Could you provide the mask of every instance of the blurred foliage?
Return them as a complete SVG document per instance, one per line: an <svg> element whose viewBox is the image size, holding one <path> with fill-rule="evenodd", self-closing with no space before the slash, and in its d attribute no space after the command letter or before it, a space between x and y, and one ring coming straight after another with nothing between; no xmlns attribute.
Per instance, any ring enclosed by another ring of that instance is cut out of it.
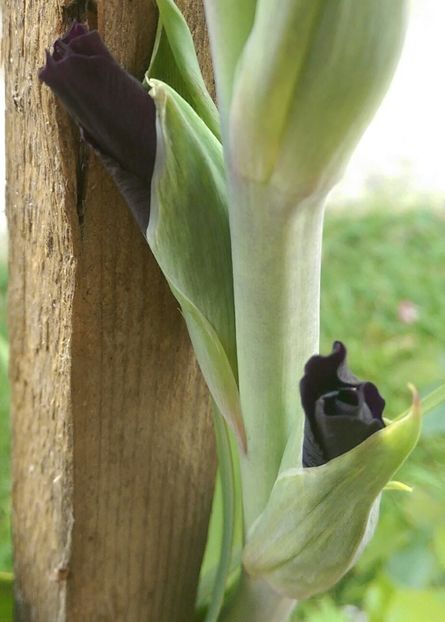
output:
<svg viewBox="0 0 445 622"><path fill-rule="evenodd" d="M5 573L0 572L0 622L9 622L12 620L13 612L13 596L12 589L13 585L12 580L12 575Z"/></svg>
<svg viewBox="0 0 445 622"><path fill-rule="evenodd" d="M410 399L406 384L412 381L425 395L445 379L445 212L418 208L407 211L389 211L385 202L386 210L373 206L372 210L329 212L325 226L322 284L322 352L328 353L333 339L342 339L348 345L350 366L357 375L376 382L387 401L387 417L395 416L408 407ZM397 477L415 488L411 494L391 491L383 494L380 523L374 538L357 565L331 592L300 605L294 618L295 622L424 622L426 611L428 622L442 622L445 618L445 455L445 410L441 408L427 416L419 446ZM0 351L0 571L11 569L11 553L9 531L8 403L9 399L5 366ZM0 338L6 339L6 267L0 265ZM7 583L0 583L0 602L7 603L1 596L11 589ZM0 603L0 622L5 619Z"/></svg>
<svg viewBox="0 0 445 622"><path fill-rule="evenodd" d="M357 218L350 211L330 214L325 225L322 285L322 352L328 352L334 339L342 339L348 346L350 367L359 377L374 381L387 401L386 416L393 417L407 408L410 400L406 384L412 381L424 395L445 381L445 212L418 208L410 211L388 211L374 205L373 209L361 211ZM441 407L425 417L421 441L418 447L397 475L398 479L414 487L412 494L391 491L384 493L379 524L376 534L355 568L329 593L300 605L294 617L295 622L418 622L445 621L445 448L445 408Z"/></svg>

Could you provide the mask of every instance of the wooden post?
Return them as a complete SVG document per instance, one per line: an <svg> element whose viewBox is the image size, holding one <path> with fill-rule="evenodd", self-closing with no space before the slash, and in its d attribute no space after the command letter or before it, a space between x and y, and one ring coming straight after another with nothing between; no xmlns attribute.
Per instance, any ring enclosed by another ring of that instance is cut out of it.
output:
<svg viewBox="0 0 445 622"><path fill-rule="evenodd" d="M37 70L44 60L44 51L75 17L97 26L119 61L140 78L148 63L157 19L152 0L111 0L64 2L60 0L6 0L4 11L7 125L7 211L10 240L10 275L9 304L13 430L13 530L18 621L27 622L191 622L198 575L206 537L215 469L214 445L206 393L178 309L146 245L113 184L93 154L81 144L78 132L48 89L39 84ZM198 0L180 2L193 22L201 59L209 77L209 63L204 41L202 7Z"/></svg>

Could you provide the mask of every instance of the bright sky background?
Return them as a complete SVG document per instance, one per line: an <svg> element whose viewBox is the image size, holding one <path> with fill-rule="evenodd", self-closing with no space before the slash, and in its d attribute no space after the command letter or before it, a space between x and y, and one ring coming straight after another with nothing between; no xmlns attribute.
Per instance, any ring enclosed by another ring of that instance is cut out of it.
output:
<svg viewBox="0 0 445 622"><path fill-rule="evenodd" d="M362 140L352 159L344 178L332 195L333 200L359 197L366 189L367 180L384 176L395 178L406 177L403 186L412 191L434 193L445 198L445 41L443 33L445 21L445 0L413 0L411 20L403 53L394 81L378 113ZM4 152L0 152L0 232L5 230L3 189L4 171ZM3 86L0 90L0 110L4 109ZM4 136L3 114L1 114L0 137Z"/></svg>
<svg viewBox="0 0 445 622"><path fill-rule="evenodd" d="M412 190L434 193L445 196L445 39L443 32L445 21L445 0L414 0L405 44L396 74L383 103L360 143L351 161L344 178L335 191L335 197L359 195L364 189L366 180L375 176L403 177Z"/></svg>

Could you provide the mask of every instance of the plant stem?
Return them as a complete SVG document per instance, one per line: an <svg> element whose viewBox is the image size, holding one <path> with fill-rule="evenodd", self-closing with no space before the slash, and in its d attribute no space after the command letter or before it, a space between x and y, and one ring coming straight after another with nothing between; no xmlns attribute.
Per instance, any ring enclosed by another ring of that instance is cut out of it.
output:
<svg viewBox="0 0 445 622"><path fill-rule="evenodd" d="M232 602L228 604L228 608L222 613L221 622L287 622L296 605L296 601L285 598L275 592L264 582L260 580L253 580L246 575L243 575L239 589Z"/></svg>
<svg viewBox="0 0 445 622"><path fill-rule="evenodd" d="M288 438L299 427L298 441L302 440L303 416L300 405L299 384L305 362L318 349L319 335L319 305L321 246L323 208L319 202L307 200L299 204L280 194L275 188L233 178L230 217L234 274L237 344L241 406L247 434L248 451L241 461L246 532L265 507L277 475ZM295 464L301 460L300 441L295 451Z"/></svg>

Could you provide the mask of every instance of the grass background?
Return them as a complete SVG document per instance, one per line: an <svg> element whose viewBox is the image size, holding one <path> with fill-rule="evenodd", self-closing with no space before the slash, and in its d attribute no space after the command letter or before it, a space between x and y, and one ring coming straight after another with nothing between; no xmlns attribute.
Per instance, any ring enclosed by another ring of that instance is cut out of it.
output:
<svg viewBox="0 0 445 622"><path fill-rule="evenodd" d="M333 339L341 339L348 345L350 367L359 377L374 381L387 401L386 416L395 416L407 408L410 400L406 385L412 381L424 395L445 381L445 210L428 210L428 204L420 204L407 211L394 212L387 203L376 199L358 213L350 210L330 214L325 229L322 283L322 351L328 352ZM414 487L413 493L387 492L383 495L381 517L377 533L357 565L330 593L300 606L294 621L322 622L444 622L445 615L445 410L442 406L425 418L420 444L396 477ZM411 324L400 320L400 305L407 302L415 306L418 318Z"/></svg>
<svg viewBox="0 0 445 622"><path fill-rule="evenodd" d="M372 198L364 208L330 211L326 222L322 282L322 352L328 352L335 338L347 343L351 368L360 377L374 381L387 401L387 416L397 415L410 404L406 384L411 381L425 394L445 380L445 210L430 210L427 201L421 201L408 211L394 211L386 200ZM388 492L383 495L381 518L376 535L356 567L329 593L300 605L295 616L295 622L424 622L426 613L429 622L444 622L445 613L445 412L443 408L428 415L424 425L420 444L397 478L415 487L413 493ZM11 548L9 534L9 435L8 408L9 396L3 355L6 336L6 266L0 263L0 410L0 572L11 570ZM400 305L407 301L416 308L417 316L411 324L400 319ZM0 618L1 622L1 585L0 580Z"/></svg>

